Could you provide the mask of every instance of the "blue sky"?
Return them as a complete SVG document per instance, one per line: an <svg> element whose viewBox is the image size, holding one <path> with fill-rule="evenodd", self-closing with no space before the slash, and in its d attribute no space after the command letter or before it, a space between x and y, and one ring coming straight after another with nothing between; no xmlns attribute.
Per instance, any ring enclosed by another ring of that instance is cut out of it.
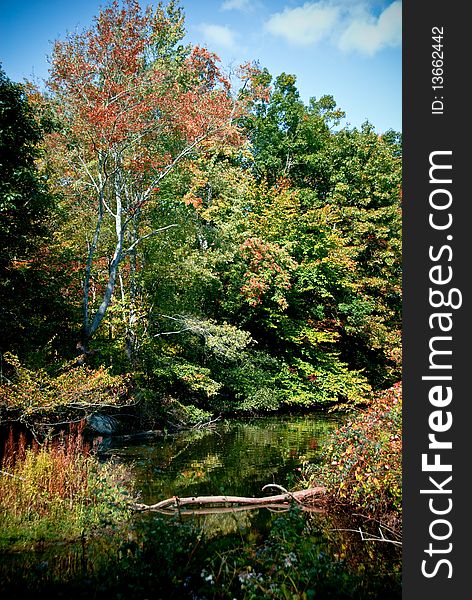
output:
<svg viewBox="0 0 472 600"><path fill-rule="evenodd" d="M275 76L283 71L296 75L299 89L303 99L331 94L347 115L347 123L356 127L368 119L379 132L392 128L401 131L401 0L180 0L186 16L187 41L206 46L221 57L224 65L237 65L247 60L257 60ZM53 40L65 37L67 32L88 27L106 0L78 0L74 2L63 0L0 0L0 61L10 79L22 82L24 78L42 80L48 76L47 56L51 53Z"/></svg>

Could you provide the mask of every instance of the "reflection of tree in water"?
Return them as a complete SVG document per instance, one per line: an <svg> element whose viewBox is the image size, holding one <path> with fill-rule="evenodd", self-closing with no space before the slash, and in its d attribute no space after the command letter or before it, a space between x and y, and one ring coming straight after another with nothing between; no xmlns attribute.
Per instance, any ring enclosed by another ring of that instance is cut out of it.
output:
<svg viewBox="0 0 472 600"><path fill-rule="evenodd" d="M197 518L171 518L160 515L138 515L126 530L73 545L56 546L3 560L0 566L1 589L11 592L20 590L37 593L47 592L51 597L86 598L89 593L105 592L108 598L121 598L125 588L127 600L141 599L150 595L157 598L212 598L231 599L248 597L240 585L252 583L247 573L257 574L258 595L253 598L280 597L300 598L304 596L261 596L261 589L268 589L272 583L280 589L283 584L292 592L288 575L295 579L298 591L314 590L320 598L360 600L395 600L401 597L401 549L387 543L363 542L357 534L342 530L360 525L369 532L369 525L363 519L359 522L348 515L309 514L292 511L278 515L263 509L244 513L213 515ZM213 583L207 589L205 579L211 575Z"/></svg>
<svg viewBox="0 0 472 600"><path fill-rule="evenodd" d="M143 491L143 501L151 503L175 495L183 496L221 494L259 495L263 484L274 482L285 485L289 474L293 474L296 468L305 460L316 462L326 437L340 419L320 414L320 418L306 417L273 417L220 424L213 429L187 432L168 436L151 444L111 450L112 454L127 462L131 462L137 481L137 487Z"/></svg>
<svg viewBox="0 0 472 600"><path fill-rule="evenodd" d="M72 543L54 544L26 552L3 555L0 564L0 591L14 587L25 589L30 588L36 590L36 586L51 588L66 582L97 576L110 562L110 558L118 555L119 549L123 542L122 532L116 532L115 535L100 536L99 538Z"/></svg>

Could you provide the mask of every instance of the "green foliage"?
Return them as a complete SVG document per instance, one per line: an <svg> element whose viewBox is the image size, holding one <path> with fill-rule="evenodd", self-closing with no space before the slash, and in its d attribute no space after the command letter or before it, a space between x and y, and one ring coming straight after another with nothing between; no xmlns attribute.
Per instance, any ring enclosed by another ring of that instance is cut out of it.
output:
<svg viewBox="0 0 472 600"><path fill-rule="evenodd" d="M64 291L69 279L54 249L51 226L55 221L55 209L56 199L48 188L49 175L42 164L42 142L43 130L38 112L28 97L28 90L25 86L11 82L0 67L0 329L2 333L0 341L0 351L13 350L23 356L41 349L45 355L52 349L44 346L57 337L56 343L63 342L70 327L71 311L65 297Z"/></svg>
<svg viewBox="0 0 472 600"><path fill-rule="evenodd" d="M212 414L211 412L203 410L191 404L187 404L185 405L170 397L167 397L162 405L165 412L166 419L170 422L184 427L201 425L211 420Z"/></svg>
<svg viewBox="0 0 472 600"><path fill-rule="evenodd" d="M20 413L23 422L33 424L47 418L53 421L68 418L72 420L104 405L119 406L129 402L129 376L113 375L104 367L93 369L85 365L77 366L69 364L57 375L51 375L44 369L31 370L23 365L15 355L6 352L3 358L3 371L9 374L9 378L4 377L5 382L0 385L0 409L6 413Z"/></svg>
<svg viewBox="0 0 472 600"><path fill-rule="evenodd" d="M287 250L299 265L291 277L292 291L287 300L290 315L320 320L319 329L338 332L338 347L342 358L352 367L364 370L372 384L380 388L400 377L401 244L401 136L391 131L379 137L367 122L360 130L344 128L334 133L330 128L342 115L331 97L313 100L305 108L296 91L294 78L283 74L277 79L270 99L254 108L253 117L244 122L253 145L253 161L260 190L251 196L249 220L257 236L275 241Z"/></svg>
<svg viewBox="0 0 472 600"><path fill-rule="evenodd" d="M79 299L87 289L85 305L98 317L83 327L90 332L100 322L87 363L97 369L97 382L89 394L97 394L99 404L121 384L106 379L130 372L145 401L139 405L146 415L175 411L175 419L195 424L211 413L273 411L285 406L308 407L338 403L358 406L369 398L372 389L385 389L401 376L401 134L391 131L379 136L368 122L359 129L338 128L344 115L330 95L302 102L294 75L283 73L273 80L268 71L245 66L250 79L238 98L250 111L237 112L237 127L223 139L205 140L198 152L190 145L184 160L171 161L184 147L185 131L199 94L190 102L187 115L185 102L171 103L195 83L188 69L189 49L179 45L184 30L183 15L175 3L157 8L154 33L142 55L138 50L142 41L137 26L136 50L148 77L162 71L167 74L158 89L164 109L156 112L153 102L146 106L146 127L152 143L122 125L134 141L123 145L116 178L79 130L81 145L73 145L64 127L80 127L77 119L66 120L69 97L57 92L54 101L36 94L43 121L51 129L46 150L48 177L61 192L51 253L36 253L43 272L28 262L9 263L3 287L12 302L18 290L12 272L56 298L57 317L50 318L54 303L31 314L32 302L25 303L32 330L41 324L51 337L41 336L47 362L64 363L79 334ZM16 130L24 143L23 162L31 171L41 138L38 121L19 89L3 79L9 102L21 116L8 129L9 140ZM14 326L24 341L16 342L12 334L4 344L4 350L14 350L29 367L41 365L40 343L27 341L28 325L22 316ZM61 405L61 401L43 399L56 393L44 370L24 384L32 390L33 404ZM63 44L57 44L57 78L65 85L75 81L75 67ZM57 377L58 386L82 389L85 377L95 381L91 371L84 368ZM214 57L203 54L196 60L209 87L197 88L206 93L216 81ZM153 170L166 172L144 198L136 195ZM207 100L229 101L223 77ZM113 204L121 206L122 235L117 235ZM139 4L127 3L121 17L141 14ZM83 117L95 133L94 119L102 117L86 107ZM86 286L82 283L86 245L91 253ZM42 223L47 210L36 202L34 223ZM23 248L32 248L39 233L33 227ZM99 243L90 245L92 222L97 221ZM103 186L104 197L97 206L90 195ZM67 331L71 332L68 348L56 349ZM71 81L61 79L62 62L70 68ZM111 270L113 247L119 248L115 275ZM197 122L206 122L208 107L202 104ZM133 90L133 86L117 94L121 102ZM89 176L101 170L94 189ZM27 205L20 193L15 211ZM105 53L99 57L104 70L109 66ZM112 112L106 121L116 135ZM164 127L167 117L181 125ZM60 153L55 145L58 131L62 140ZM139 169L132 152L142 153ZM121 33L113 28L114 43L118 44ZM73 89L82 103L82 88ZM103 12L103 23L115 13ZM95 81L101 91L107 79ZM73 45L79 56L85 47ZM0 217L12 220L5 210Z"/></svg>
<svg viewBox="0 0 472 600"><path fill-rule="evenodd" d="M232 407L237 410L247 410L252 412L274 410L284 406L309 408L343 401L352 404L363 403L370 392L370 387L362 374L349 370L345 364L340 363L337 356L325 355L321 357L317 365L300 360L294 360L291 365L264 352L256 352L247 357L247 362L224 371L225 385L235 398L223 406L227 408Z"/></svg>
<svg viewBox="0 0 472 600"><path fill-rule="evenodd" d="M257 351L243 354L239 363L225 366L221 373L225 387L227 400L223 405L223 409L234 411L260 412L277 410L283 404L284 396L283 392L278 385L278 377L279 369L283 367L279 361L265 352Z"/></svg>
<svg viewBox="0 0 472 600"><path fill-rule="evenodd" d="M39 155L39 145L42 135L33 109L27 99L25 87L11 82L0 67L0 223L2 255L0 264L5 268L5 263L26 254L34 248L37 237L44 233L44 220L53 200L48 193L35 163Z"/></svg>
<svg viewBox="0 0 472 600"><path fill-rule="evenodd" d="M173 361L169 364L171 372L174 376L176 380L186 388L190 394L203 394L207 397L215 396L220 389L222 385L210 378L211 370L188 363L180 363Z"/></svg>
<svg viewBox="0 0 472 600"><path fill-rule="evenodd" d="M254 108L253 115L245 120L244 124L254 148L254 170L258 178L268 181L272 186L282 177L291 177L296 187L304 184L314 188L324 183L325 159L319 152L330 135L330 127L338 124L344 113L337 108L332 96L324 96L317 101L313 98L306 108L303 103L296 87L296 76L284 73L276 78L272 93L267 102L259 102Z"/></svg>
<svg viewBox="0 0 472 600"><path fill-rule="evenodd" d="M205 320L185 317L180 320L183 327L183 331L187 331L201 339L204 345L204 351L212 356L216 360L232 362L236 361L240 358L241 352L247 348L252 341L251 337L249 333L225 322L221 324L217 324L212 320Z"/></svg>
<svg viewBox="0 0 472 600"><path fill-rule="evenodd" d="M300 400L295 393L288 396L287 404L304 404L305 406L343 402L352 406L364 403L371 393L371 388L365 377L358 371L350 369L347 364L340 361L338 355L330 353L318 354L318 360L314 363L296 359L292 368L292 377L294 368L297 374L304 382L305 394L302 394ZM305 395L306 400L302 401Z"/></svg>

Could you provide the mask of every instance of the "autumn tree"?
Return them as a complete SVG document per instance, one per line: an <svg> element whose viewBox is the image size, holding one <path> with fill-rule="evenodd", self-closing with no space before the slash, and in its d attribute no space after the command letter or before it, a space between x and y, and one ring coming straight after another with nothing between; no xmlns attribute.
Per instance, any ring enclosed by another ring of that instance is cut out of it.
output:
<svg viewBox="0 0 472 600"><path fill-rule="evenodd" d="M121 8L117 1L100 13L92 27L83 33L70 35L65 41L55 43L49 86L51 97L63 122L62 130L51 136L49 142L64 174L62 183L77 211L95 212L95 228L88 236L83 287L83 313L82 342L84 349L99 327L110 305L118 280L122 286L127 279L128 351L132 349L138 251L145 240L175 226L173 222L150 227L147 216L159 202L159 188L163 180L178 166L199 152L220 143L239 144L241 139L234 124L240 107L231 95L230 84L218 67L218 57L203 48L185 48L179 43L184 34L182 12L173 3L143 10L135 0L126 0ZM93 303L92 287L96 286L94 271L101 259L104 276L99 302Z"/></svg>
<svg viewBox="0 0 472 600"><path fill-rule="evenodd" d="M370 385L382 386L399 378L400 279L401 273L400 166L398 137L390 132L385 140L367 125L360 130L332 128L342 114L329 96L304 106L295 87L295 77L280 76L270 97L253 102L252 112L241 119L253 144L239 152L204 154L167 187L168 206L177 221L185 222L165 239L156 238L149 243L150 259L145 278L157 308L151 333L155 342L154 365L165 363L159 370L163 379L207 383L208 390L221 385L216 404L233 397L232 408L271 409L283 403L309 405L342 399L351 402L364 401ZM195 324L199 320L200 332L210 320L222 328L227 324L249 333L253 342L239 352L239 362L212 356ZM269 77L264 71L259 76L267 82Z"/></svg>
<svg viewBox="0 0 472 600"><path fill-rule="evenodd" d="M343 329L343 346L346 354L357 365L373 373L378 384L383 381L396 382L400 376L401 358L401 281L402 267L401 244L401 150L396 133L387 132L386 136L378 135L370 123L365 123L360 129L342 130L333 137L329 150L331 165L330 190L326 197L325 227L337 230L343 248L349 253L353 265L351 290L339 298L338 313Z"/></svg>

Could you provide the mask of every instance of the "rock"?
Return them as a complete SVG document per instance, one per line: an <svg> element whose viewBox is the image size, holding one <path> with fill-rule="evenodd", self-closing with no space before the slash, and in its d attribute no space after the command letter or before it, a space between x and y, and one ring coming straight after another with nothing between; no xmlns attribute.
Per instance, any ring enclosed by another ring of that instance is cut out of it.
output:
<svg viewBox="0 0 472 600"><path fill-rule="evenodd" d="M106 415L94 414L87 417L87 422L90 427L96 432L103 435L112 435L117 429L118 425L118 421L116 418Z"/></svg>

